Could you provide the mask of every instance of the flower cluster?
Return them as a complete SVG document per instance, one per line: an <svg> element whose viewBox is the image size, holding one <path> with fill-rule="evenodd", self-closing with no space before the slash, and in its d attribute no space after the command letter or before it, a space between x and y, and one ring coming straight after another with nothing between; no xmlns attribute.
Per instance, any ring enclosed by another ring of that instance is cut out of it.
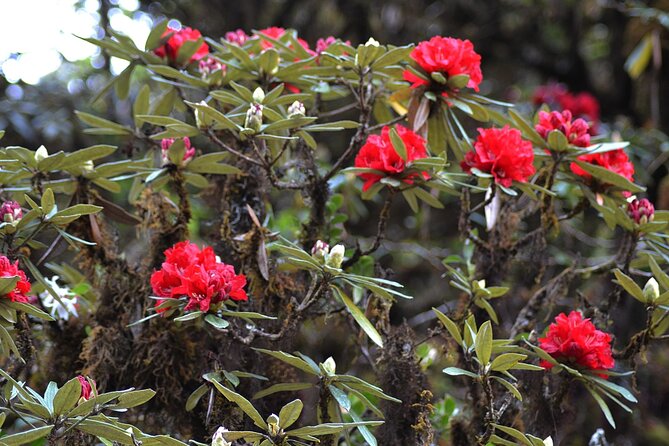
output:
<svg viewBox="0 0 669 446"><path fill-rule="evenodd" d="M534 105L548 104L552 109L569 110L575 118L582 118L590 123L589 131L591 135L597 134L597 128L600 117L600 108L598 100L591 94L587 92L574 93L569 91L564 84L553 83L547 85L541 86L536 89L533 98Z"/></svg>
<svg viewBox="0 0 669 446"><path fill-rule="evenodd" d="M236 29L238 30L227 32L224 38L227 42L236 44L240 46L244 44L250 37L246 33L246 32L241 29Z"/></svg>
<svg viewBox="0 0 669 446"><path fill-rule="evenodd" d="M355 167L373 169L379 172L366 172L358 174L365 182L363 186L363 192L386 176L396 177L407 184L412 184L415 179L422 177L428 180L429 176L427 172L412 172L405 174L407 164L419 159L427 157L426 144L424 139L409 129L399 125L394 127L404 144L406 152L406 163L393 147L390 137L390 127L384 126L380 135L371 135L361 148L354 162Z"/></svg>
<svg viewBox="0 0 669 446"><path fill-rule="evenodd" d="M603 167L626 178L630 181L634 181L633 177L635 169L633 164L626 153L622 148L610 151L598 153L587 154L579 156L578 160ZM592 178L591 174L587 172L575 163L571 163L570 167L572 172L588 180Z"/></svg>
<svg viewBox="0 0 669 446"><path fill-rule="evenodd" d="M13 264L5 255L0 255L0 277L5 278L18 276L19 279L15 286L15 288L2 296L0 298L7 298L14 302L30 303L30 299L27 295L31 289L31 285L26 276L25 272L19 269L17 260Z"/></svg>
<svg viewBox="0 0 669 446"><path fill-rule="evenodd" d="M236 301L245 301L249 298L243 288L246 283L246 277L235 273L234 267L221 262L211 247L200 248L189 240L178 243L165 251L165 261L162 265L161 269L153 273L150 280L153 291L156 296L175 299L187 298L187 302L184 311L197 310L207 312L213 305L229 299ZM159 300L155 306L159 306L163 302Z"/></svg>
<svg viewBox="0 0 669 446"><path fill-rule="evenodd" d="M163 37L170 36L163 45L154 50L155 54L162 58L166 57L171 63L175 63L177 61L180 50L185 43L189 41L196 41L202 37L202 35L199 30L188 27L185 27L180 29L169 28L163 33ZM207 44L203 42L201 46L197 50L190 58L189 62L197 61L209 54L209 48Z"/></svg>
<svg viewBox="0 0 669 446"><path fill-rule="evenodd" d="M420 42L409 56L429 75L436 73L443 75L447 81L449 77L465 75L469 77L466 86L477 91L482 80L482 74L480 66L481 56L474 51L473 44L468 40L462 40L448 37L434 36L428 41ZM430 82L420 78L407 69L403 74L404 79L412 83L412 88L430 85Z"/></svg>
<svg viewBox="0 0 669 446"><path fill-rule="evenodd" d="M332 268L340 268L344 260L345 248L343 244L338 244L331 248L328 244L320 240L319 239L312 248L311 253L314 258L320 262Z"/></svg>
<svg viewBox="0 0 669 446"><path fill-rule="evenodd" d="M628 203L627 212L628 216L634 220L638 224L644 224L653 221L655 209L653 204L647 199L642 199L640 200L635 198L635 199Z"/></svg>
<svg viewBox="0 0 669 446"><path fill-rule="evenodd" d="M510 187L513 181L526 182L529 176L535 173L535 169L533 164L534 156L532 145L529 141L523 140L519 130L507 126L500 128L478 129L479 135L474 143L474 150L467 153L461 164L462 169L469 174L474 167L482 172L491 174L495 182L505 187Z"/></svg>
<svg viewBox="0 0 669 446"><path fill-rule="evenodd" d="M169 150L172 145L176 140L173 138L167 138L161 140L161 154L162 164L165 165L169 164L171 162L169 158ZM195 155L196 150L193 146L192 148L190 140L188 137L183 137L183 141L185 149L182 161L182 165L184 165L190 161Z"/></svg>
<svg viewBox="0 0 669 446"><path fill-rule="evenodd" d="M3 222L11 223L19 221L23 217L23 212L21 207L19 203L15 201L5 201L0 207L0 215Z"/></svg>
<svg viewBox="0 0 669 446"><path fill-rule="evenodd" d="M589 127L586 121L580 118L576 119L572 121L572 113L568 109L561 112L555 111L548 112L542 111L539 112L539 123L534 127L542 138L547 139L550 132L556 130L562 133L566 136L569 143L575 146L582 147L588 147L590 143Z"/></svg>
<svg viewBox="0 0 669 446"><path fill-rule="evenodd" d="M201 58L198 65L198 69L201 75L205 77L210 75L217 71L222 71L224 75L226 71L227 67L212 57Z"/></svg>
<svg viewBox="0 0 669 446"><path fill-rule="evenodd" d="M58 282L59 276L55 275L50 279L45 279L46 282L57 295L60 299L60 302L53 297L49 291L45 291L39 294L40 299L44 308L49 312L52 317L64 320L68 320L70 316L78 317L78 313L77 309L78 305L77 301L78 297L73 293L71 289L65 286L60 286Z"/></svg>
<svg viewBox="0 0 669 446"><path fill-rule="evenodd" d="M540 348L556 359L580 368L590 370L607 370L614 367L614 361L611 348L611 336L603 331L598 330L590 320L585 318L578 311L572 311L568 316L562 313L556 317L555 322L550 325L545 337L539 339ZM540 365L548 370L554 366L547 361L542 361Z"/></svg>
<svg viewBox="0 0 669 446"><path fill-rule="evenodd" d="M286 33L286 29L281 27L270 27L259 31L259 34L263 34L278 41ZM298 37L297 40L304 49L312 55L316 54L310 47L307 41ZM274 47L274 45L271 41L263 40L261 42L261 46L263 50L268 49Z"/></svg>
<svg viewBox="0 0 669 446"><path fill-rule="evenodd" d="M95 386L95 381L87 379L87 378L81 375L78 375L77 378L81 385L81 390L80 401L86 401L90 399L95 396L94 388Z"/></svg>

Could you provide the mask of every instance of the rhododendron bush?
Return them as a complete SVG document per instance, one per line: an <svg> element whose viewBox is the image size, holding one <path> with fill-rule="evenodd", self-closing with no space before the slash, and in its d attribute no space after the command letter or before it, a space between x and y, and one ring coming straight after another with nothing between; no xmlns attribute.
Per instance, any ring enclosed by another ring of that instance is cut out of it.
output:
<svg viewBox="0 0 669 446"><path fill-rule="evenodd" d="M2 254L0 260L1 444L251 445L567 445L575 431L589 438L600 427L610 439L621 438L648 408L639 403L653 379L647 355L669 336L668 213L655 208L635 181L634 146L604 131L596 98L554 84L538 90L532 103L511 104L485 94L485 63L471 41L441 35L407 46L387 45L372 38L361 44L330 36L308 43L292 29L232 30L222 37L204 36L194 27L168 27L166 21L155 26L142 49L121 33L87 41L129 64L103 92L127 101L129 115L114 123L93 107L77 117L98 143L89 147L0 148ZM395 271L398 261L425 263L440 283ZM457 227L458 239L444 246L436 232Z"/></svg>

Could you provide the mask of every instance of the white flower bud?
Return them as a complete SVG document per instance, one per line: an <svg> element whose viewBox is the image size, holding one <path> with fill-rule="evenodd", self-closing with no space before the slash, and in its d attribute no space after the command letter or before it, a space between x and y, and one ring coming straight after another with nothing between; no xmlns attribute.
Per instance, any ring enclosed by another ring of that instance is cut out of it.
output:
<svg viewBox="0 0 669 446"><path fill-rule="evenodd" d="M258 103L253 103L247 111L246 115L245 126L247 128L252 129L256 132L258 132L262 126L263 116L263 106Z"/></svg>
<svg viewBox="0 0 669 446"><path fill-rule="evenodd" d="M224 437L224 433L228 432L228 431L225 427L221 426L216 431L213 436L211 446L232 446L232 443L227 441Z"/></svg>
<svg viewBox="0 0 669 446"><path fill-rule="evenodd" d="M295 101L289 106L288 111L288 117L291 118L296 117L305 116L306 112L306 110L304 104L298 101Z"/></svg>
<svg viewBox="0 0 669 446"><path fill-rule="evenodd" d="M35 153L34 157L37 162L41 161L49 156L48 152L44 145L43 145L39 147Z"/></svg>
<svg viewBox="0 0 669 446"><path fill-rule="evenodd" d="M322 365L323 365L323 369L330 375L334 375L336 372L336 364L333 358L329 356L326 360Z"/></svg>
<svg viewBox="0 0 669 446"><path fill-rule="evenodd" d="M273 414L267 418L268 429L269 433L272 437L276 437L280 432L281 430L279 424L279 418L277 415Z"/></svg>
<svg viewBox="0 0 669 446"><path fill-rule="evenodd" d="M259 87L254 90L253 94L253 98L254 102L258 103L262 103L265 97L265 92Z"/></svg>
<svg viewBox="0 0 669 446"><path fill-rule="evenodd" d="M368 41L365 44L365 46L373 46L378 47L380 44L377 40L372 37L370 37Z"/></svg>
<svg viewBox="0 0 669 446"><path fill-rule="evenodd" d="M329 249L329 245L321 240L318 240L313 247L311 251L312 256L318 261L323 262L328 253Z"/></svg>
<svg viewBox="0 0 669 446"><path fill-rule="evenodd" d="M328 255L326 259L326 265L333 268L340 268L342 263L344 259L345 249L344 245L338 244L333 247Z"/></svg>
<svg viewBox="0 0 669 446"><path fill-rule="evenodd" d="M643 295L646 300L646 302L651 303L655 301L660 295L659 285L655 278L651 277L647 282L643 289Z"/></svg>

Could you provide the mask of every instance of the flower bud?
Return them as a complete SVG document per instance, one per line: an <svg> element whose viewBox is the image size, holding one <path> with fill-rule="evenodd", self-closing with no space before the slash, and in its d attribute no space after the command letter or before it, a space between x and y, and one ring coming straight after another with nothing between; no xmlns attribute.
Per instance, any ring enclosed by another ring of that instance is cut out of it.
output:
<svg viewBox="0 0 669 446"><path fill-rule="evenodd" d="M97 396L97 392L95 386L95 381L81 375L78 375L77 378L81 386L81 392L79 402L87 401L92 398Z"/></svg>
<svg viewBox="0 0 669 446"><path fill-rule="evenodd" d="M217 60L211 57L209 57L200 60L198 68L201 75L203 79L207 78L209 76L213 73L217 71L223 71L223 74L225 74L226 66L222 64Z"/></svg>
<svg viewBox="0 0 669 446"><path fill-rule="evenodd" d="M246 114L245 127L253 130L258 133L262 125L263 117L263 106L258 103L251 104L251 105Z"/></svg>
<svg viewBox="0 0 669 446"><path fill-rule="evenodd" d="M344 245L340 244L336 244L330 251L328 255L325 260L327 266L334 268L340 268L342 263L344 259L345 249Z"/></svg>
<svg viewBox="0 0 669 446"><path fill-rule="evenodd" d="M277 415L273 414L267 418L268 429L270 436L274 437L278 436L281 430L279 424L279 418Z"/></svg>
<svg viewBox="0 0 669 446"><path fill-rule="evenodd" d="M298 101L295 101L289 106L288 111L288 118L291 118L305 116L306 112L306 110L304 104Z"/></svg>
<svg viewBox="0 0 669 446"><path fill-rule="evenodd" d="M638 224L644 224L653 221L654 217L654 212L655 210L653 204L647 199L635 199L628 204L627 211L628 216L634 220Z"/></svg>
<svg viewBox="0 0 669 446"><path fill-rule="evenodd" d="M378 47L380 44L377 40L372 37L371 36L365 44L365 46L373 46Z"/></svg>
<svg viewBox="0 0 669 446"><path fill-rule="evenodd" d="M254 102L258 103L262 103L264 101L265 95L264 91L259 87L254 90L253 94L253 98Z"/></svg>
<svg viewBox="0 0 669 446"><path fill-rule="evenodd" d="M655 301L660 295L659 285L655 278L651 277L644 286L643 291L643 295L647 303L651 303Z"/></svg>
<svg viewBox="0 0 669 446"><path fill-rule="evenodd" d="M212 438L212 441L211 446L231 446L232 444L233 443L227 441L224 437L224 433L229 432L227 431L229 430L222 426L217 429Z"/></svg>
<svg viewBox="0 0 669 446"><path fill-rule="evenodd" d="M173 147L175 140L174 138L166 138L161 141L161 152L162 164L163 166L171 163L181 166L185 165L195 156L195 148L191 146L190 140L187 136L183 138L184 153L180 160L179 159L173 160L174 156L170 157L171 151L177 150L177 146Z"/></svg>
<svg viewBox="0 0 669 446"><path fill-rule="evenodd" d="M21 207L19 203L15 201L5 201L0 207L0 215L2 215L2 222L12 223L17 222L22 218L23 214Z"/></svg>
<svg viewBox="0 0 669 446"><path fill-rule="evenodd" d="M332 357L328 357L324 363L321 365L323 365L323 369L330 375L334 375L336 372L336 364L333 358Z"/></svg>
<svg viewBox="0 0 669 446"><path fill-rule="evenodd" d="M329 245L321 240L318 240L313 247L311 251L312 256L319 261L323 262L328 253L329 249Z"/></svg>
<svg viewBox="0 0 669 446"><path fill-rule="evenodd" d="M34 157L37 162L41 161L49 156L47 149L43 145L39 147L35 153Z"/></svg>

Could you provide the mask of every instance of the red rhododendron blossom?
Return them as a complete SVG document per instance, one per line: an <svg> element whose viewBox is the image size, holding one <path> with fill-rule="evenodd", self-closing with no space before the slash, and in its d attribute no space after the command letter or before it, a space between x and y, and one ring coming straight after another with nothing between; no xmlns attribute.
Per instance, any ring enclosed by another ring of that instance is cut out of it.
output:
<svg viewBox="0 0 669 446"><path fill-rule="evenodd" d="M160 269L151 275L151 285L156 296L177 299L184 297L188 299L184 311L197 310L205 312L209 310L211 305L229 299L237 301L244 301L248 299L247 295L243 288L247 282L244 275L237 275L231 265L220 262L211 247L200 248L196 245L188 241L178 243L165 251L165 261ZM156 307L160 305L163 301L157 301Z"/></svg>
<svg viewBox="0 0 669 446"><path fill-rule="evenodd" d="M526 182L529 176L535 173L533 148L531 143L521 138L521 131L506 126L501 128L478 129L479 135L474 143L474 150L466 154L461 166L465 172L471 173L471 169L475 168L483 172L492 174L495 182L505 187L510 187L513 181Z"/></svg>
<svg viewBox="0 0 669 446"><path fill-rule="evenodd" d="M624 177L630 181L634 181L633 177L635 170L633 163L629 159L627 153L622 149L617 149L605 152L588 154L579 156L578 160L586 162L603 167ZM572 172L588 180L592 178L591 174L587 172L575 163L571 163L570 167Z"/></svg>
<svg viewBox="0 0 669 446"><path fill-rule="evenodd" d="M534 127L542 138L547 139L550 132L554 130L558 130L566 136L570 144L581 147L588 147L590 143L589 127L585 120L581 119L572 120L572 113L568 110L560 112L556 111L549 112L539 111L539 123Z"/></svg>
<svg viewBox="0 0 669 446"><path fill-rule="evenodd" d="M606 370L614 367L614 361L611 348L611 336L603 331L598 330L590 320L585 318L578 311L572 311L568 316L562 313L556 317L555 322L550 325L545 337L538 339L540 348L557 360L583 369L594 370ZM549 370L554 365L546 361L541 361L540 365Z"/></svg>
<svg viewBox="0 0 669 446"><path fill-rule="evenodd" d="M564 111L569 110L574 118L583 118L589 125L589 135L596 135L600 116L600 108L598 100L591 94L587 92L573 93L568 90L565 85L556 83L546 85L537 87L533 96L533 101L535 105L548 104L551 108Z"/></svg>
<svg viewBox="0 0 669 446"><path fill-rule="evenodd" d="M285 29L281 27L270 27L259 31L259 34L263 34L278 41L286 33ZM298 37L297 40L304 49L308 51L311 55L315 55L317 53L310 49L308 42ZM261 46L263 50L265 50L273 47L275 45L271 42L263 39L261 42Z"/></svg>
<svg viewBox="0 0 669 446"><path fill-rule="evenodd" d="M363 192L386 176L399 176L404 183L412 184L414 179L422 175L426 179L430 178L427 172L417 173L402 176L406 168L406 163L395 150L390 139L390 127L384 125L381 135L370 135L366 142L361 148L355 159L354 166L358 168L368 168L378 170L384 174L368 173L360 173L359 175L364 181ZM395 129L405 145L407 157L406 162L410 162L427 157L426 144L424 139L409 129L398 125Z"/></svg>
<svg viewBox="0 0 669 446"><path fill-rule="evenodd" d="M0 277L11 277L18 276L19 279L14 289L4 295L0 296L0 298L7 298L14 302L30 303L30 299L26 294L30 292L31 288L31 285L23 271L19 269L17 260L13 264L5 255L0 255Z"/></svg>
<svg viewBox="0 0 669 446"><path fill-rule="evenodd" d="M80 398L86 401L90 399L94 396L93 387L95 384L94 380L92 387L91 384L87 378L79 374L77 378L81 385L81 394Z"/></svg>
<svg viewBox="0 0 669 446"><path fill-rule="evenodd" d="M197 41L202 36L199 30L184 27L179 30L169 28L164 32L163 37L171 34L165 44L159 47L154 50L155 54L161 57L166 57L171 62L176 62L179 51L186 41ZM203 42L196 52L191 57L189 62L197 61L209 54L209 48L207 44Z"/></svg>
<svg viewBox="0 0 669 446"><path fill-rule="evenodd" d="M477 91L482 80L482 74L480 66L481 58L474 50L473 44L468 40L435 36L428 41L420 42L409 55L423 70L429 74L436 72L443 74L446 78L459 75L469 75L469 80L467 86ZM408 70L405 70L403 74L404 79L412 83L412 88L430 85L429 81L423 80Z"/></svg>
<svg viewBox="0 0 669 446"><path fill-rule="evenodd" d="M11 223L19 220L23 217L23 212L21 206L18 202L14 201L7 201L2 203L0 207L0 222L6 222Z"/></svg>
<svg viewBox="0 0 669 446"><path fill-rule="evenodd" d="M161 151L162 161L164 165L170 163L169 156L168 157L169 150L175 140L174 138L166 138L161 140ZM183 140L185 148L186 149L182 160L184 164L191 160L195 155L196 150L193 146L192 148L190 140L188 137L183 137Z"/></svg>
<svg viewBox="0 0 669 446"><path fill-rule="evenodd" d="M225 40L231 43L234 43L240 46L244 44L250 37L246 33L246 32L240 29L236 29L238 30L227 32L225 35Z"/></svg>
<svg viewBox="0 0 669 446"><path fill-rule="evenodd" d="M653 221L655 209L653 204L649 200L644 198L640 200L639 199L635 199L628 203L627 212L628 216L634 220L638 224L644 224Z"/></svg>

